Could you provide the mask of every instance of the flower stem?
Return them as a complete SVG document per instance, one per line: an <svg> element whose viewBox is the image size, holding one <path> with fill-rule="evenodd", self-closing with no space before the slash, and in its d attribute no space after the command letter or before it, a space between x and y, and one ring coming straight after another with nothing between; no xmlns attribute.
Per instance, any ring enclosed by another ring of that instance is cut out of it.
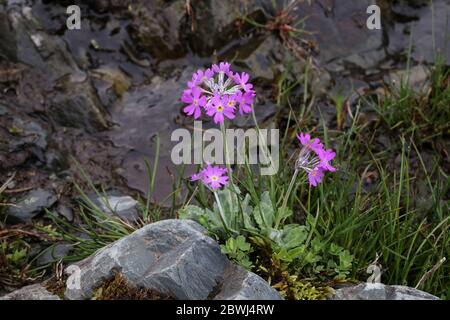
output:
<svg viewBox="0 0 450 320"><path fill-rule="evenodd" d="M225 121L224 121L220 123L224 146L224 159L227 169L231 188L231 192L236 192L236 188L234 186L233 174L231 168L230 160L228 156L229 155L228 144L226 134L226 130ZM244 221L244 217L239 196L240 195L237 195L239 207L240 217L242 224ZM234 226L239 229L238 219L238 215L235 216Z"/></svg>
<svg viewBox="0 0 450 320"><path fill-rule="evenodd" d="M282 212L286 209L287 203L291 193L296 180L297 176L299 172L296 168L292 177L286 193L285 193L281 209L281 213ZM276 229L281 221L277 221L279 220L277 218Z"/></svg>
<svg viewBox="0 0 450 320"><path fill-rule="evenodd" d="M220 199L218 196L217 192L213 190L213 193L217 204L219 209L219 213L222 223L227 234L230 235L231 233L231 231L226 222L224 212L221 204Z"/></svg>
<svg viewBox="0 0 450 320"><path fill-rule="evenodd" d="M220 123L220 127L221 129L224 146L224 158L225 164L227 168L230 181L230 185L234 185L230 162L228 156L228 147L226 135L226 130L224 121Z"/></svg>

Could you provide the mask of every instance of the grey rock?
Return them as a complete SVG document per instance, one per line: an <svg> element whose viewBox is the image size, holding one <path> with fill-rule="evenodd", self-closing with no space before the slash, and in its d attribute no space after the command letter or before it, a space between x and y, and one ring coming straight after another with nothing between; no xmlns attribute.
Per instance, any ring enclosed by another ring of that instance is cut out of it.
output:
<svg viewBox="0 0 450 320"><path fill-rule="evenodd" d="M272 81L279 75L287 69L296 77L304 71L305 64L303 61L299 61L283 44L276 36L272 35L263 39L256 39L252 43L248 44L250 47L248 55L244 54L246 50L242 50L240 58L237 60L239 64L244 66L251 71L252 77L261 80Z"/></svg>
<svg viewBox="0 0 450 320"><path fill-rule="evenodd" d="M212 239L204 235L205 230L195 222L187 220L165 220L146 226L102 249L92 256L76 264L80 269L80 289L73 285L66 288L65 296L69 299L87 299L91 297L95 289L101 285L103 281L113 276L114 272L119 271L130 284L135 286L149 288L179 299L206 299L213 290L220 282L223 274L229 262L221 252L217 243ZM72 283L72 276L68 278L68 283Z"/></svg>
<svg viewBox="0 0 450 320"><path fill-rule="evenodd" d="M96 132L108 128L108 116L99 98L89 80L81 72L61 79L58 84L59 90L54 95L50 97L50 106L48 110L50 117L60 125L75 128L84 129L88 132Z"/></svg>
<svg viewBox="0 0 450 320"><path fill-rule="evenodd" d="M236 0L230 0L226 1L218 0L192 0L191 5L195 13L195 30L191 30L191 24L186 25L182 25L189 46L193 51L201 56L210 56L215 51L220 52L224 50L231 42L244 37L254 30L254 25L242 19L243 16L258 23L263 24L267 23L267 15L264 9L264 3L268 3L267 1L253 0L244 1ZM190 16L186 21L190 21Z"/></svg>
<svg viewBox="0 0 450 320"><path fill-rule="evenodd" d="M75 284L77 279L80 286L68 285L65 292L65 297L69 299L87 299L91 298L96 288L100 287L104 281L111 278L115 272L120 272L131 286L147 288L178 299L281 299L277 292L258 276L232 264L221 251L216 241L205 235L206 230L194 221L188 220L164 220L146 226L102 249L92 256L72 266L74 270L76 265L80 270L68 278L67 284Z"/></svg>
<svg viewBox="0 0 450 320"><path fill-rule="evenodd" d="M439 300L439 298L430 294L410 287L394 285L392 286L379 283L363 283L356 286L349 287L336 290L335 295L330 297L331 300Z"/></svg>
<svg viewBox="0 0 450 320"><path fill-rule="evenodd" d="M56 210L59 215L65 217L68 221L72 222L74 218L73 211L72 209L64 205L58 205L57 210Z"/></svg>
<svg viewBox="0 0 450 320"><path fill-rule="evenodd" d="M8 211L8 219L15 220L19 222L30 222L32 218L41 213L44 209L49 208L57 201L56 195L47 190L42 189L38 188L27 193L24 197L17 202L15 206L10 207Z"/></svg>
<svg viewBox="0 0 450 320"><path fill-rule="evenodd" d="M8 17L7 13L3 11L4 9L0 3L0 42L2 45L0 48L0 57L7 59L11 59L16 57L17 52L15 42L15 37L13 29L9 24Z"/></svg>
<svg viewBox="0 0 450 320"><path fill-rule="evenodd" d="M308 16L304 29L314 32L313 38L317 42L320 52L318 57L322 64L330 71L335 71L338 65L344 65L350 63L365 69L373 68L378 63L382 61L386 56L382 50L377 50L383 46L383 30L369 30L366 26L366 21L368 17L366 11L369 5L373 4L373 1L367 0L350 0L344 1L338 5L331 5L329 0L326 5L314 0L310 6L307 1L301 3L297 11L299 20Z"/></svg>
<svg viewBox="0 0 450 320"><path fill-rule="evenodd" d="M13 31L13 35L9 41L10 49L8 49L8 58L13 61L17 61L34 67L49 75L53 79L57 79L66 74L78 71L76 63L69 52L65 43L60 37L42 32L43 28L41 23L34 15L31 7L25 6L22 1L19 6L17 3L9 3L7 8L8 16L7 23L8 21Z"/></svg>
<svg viewBox="0 0 450 320"><path fill-rule="evenodd" d="M141 1L132 12L133 22L130 29L131 35L139 45L147 51L155 58L160 59L175 58L183 56L186 48L182 46L179 32L182 19L185 13L184 1L175 1L170 4L162 3L156 0L150 0L148 1Z"/></svg>
<svg viewBox="0 0 450 320"><path fill-rule="evenodd" d="M282 300L282 299L278 292L270 286L262 278L255 274L246 270L239 266L231 265L225 273L223 284L218 294L214 298L214 300Z"/></svg>
<svg viewBox="0 0 450 320"><path fill-rule="evenodd" d="M405 17L406 8L412 12L410 19L407 24L405 21L391 21L392 26L388 30L389 43L387 47L387 52L391 55L402 53L407 51L407 49L411 44L412 48L411 59L418 61L430 63L435 63L435 53L440 54L448 62L450 58L450 48L447 44L446 38L449 32L448 17L449 7L449 2L445 0L433 1L433 10L431 10L429 1L425 3L425 7L420 1L413 1L420 3L414 4L409 1L397 10ZM394 2L385 2L394 8L390 10L397 11ZM412 36L409 35L412 31Z"/></svg>
<svg viewBox="0 0 450 320"><path fill-rule="evenodd" d="M37 284L33 285L30 285L17 290L4 296L0 297L0 300L60 300L60 298L46 290L41 284Z"/></svg>
<svg viewBox="0 0 450 320"><path fill-rule="evenodd" d="M125 180L129 188L138 190L143 193L148 193L148 178L146 178L146 170L144 156L154 160L156 147L156 135L160 136L160 146L159 163L172 172L177 172L177 166L171 161L171 151L176 142L171 142L171 133L181 126L176 118L180 113L182 106L180 102L180 94L196 69L188 67L179 74L174 73L167 78L154 76L149 84L132 88L124 94L122 98L111 108L112 120L116 126L109 131L108 135L114 145L128 151L115 160L121 162L121 169L119 173ZM162 203L167 200L172 192L171 176L161 170L156 173L156 179L159 183L152 198L156 201Z"/></svg>
<svg viewBox="0 0 450 320"><path fill-rule="evenodd" d="M38 257L36 262L38 266L41 266L49 264L59 260L65 257L69 254L73 247L73 245L63 243L59 243L44 250Z"/></svg>
<svg viewBox="0 0 450 320"><path fill-rule="evenodd" d="M15 118L14 121L14 127L20 130L20 134L22 137L18 143L13 144L14 147L18 147L27 144L32 144L39 148L43 150L47 147L47 138L48 134L41 124L31 118L25 118L27 119L19 118Z"/></svg>
<svg viewBox="0 0 450 320"><path fill-rule="evenodd" d="M139 204L136 200L129 196L124 196L117 192L110 192L104 195L100 195L94 194L88 195L95 205L99 207L105 214L112 216L117 216L124 220L128 221L132 221L136 220L140 217L139 215L138 206Z"/></svg>
<svg viewBox="0 0 450 320"><path fill-rule="evenodd" d="M384 77L385 82L399 89L400 89L402 82L406 83L409 86L417 90L422 90L426 92L429 87L429 82L430 70L423 65L418 65L413 67L408 70L399 70L392 72Z"/></svg>

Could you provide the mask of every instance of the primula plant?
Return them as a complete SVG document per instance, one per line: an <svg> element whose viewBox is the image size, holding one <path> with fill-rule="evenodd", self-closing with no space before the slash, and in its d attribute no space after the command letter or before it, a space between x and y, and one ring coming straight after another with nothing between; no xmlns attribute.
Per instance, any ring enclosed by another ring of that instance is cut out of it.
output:
<svg viewBox="0 0 450 320"><path fill-rule="evenodd" d="M330 278L344 280L351 269L353 257L350 252L335 244L325 240L316 232L315 227L318 217L308 216L304 225L293 223L293 210L287 206L300 174L306 175L310 188L318 187L323 180L326 172L333 172L337 170L331 163L336 153L331 149L326 149L319 138L314 138L308 133L299 133L297 137L301 145L293 168L294 172L286 192L281 197L282 201L274 202L268 190L262 192L257 199L248 193L242 194L228 162L225 167L208 163L189 179L194 183L201 183L213 196L212 204L201 207L190 204L183 207L179 212L180 218L193 219L202 224L221 244L222 251L246 269L253 270L271 282L285 297L299 299L310 297L323 298L328 289L319 290L309 283L305 284L302 279L308 278L312 281L325 281ZM234 118L238 109L242 116L254 112L253 104L256 96L247 73L234 73L230 68L230 63L222 62L205 70L196 71L183 93L181 100L188 105L182 109L187 115L198 119L204 113L213 119L214 123L221 125L222 135L225 131L226 121ZM225 141L225 152L227 153L227 146Z"/></svg>

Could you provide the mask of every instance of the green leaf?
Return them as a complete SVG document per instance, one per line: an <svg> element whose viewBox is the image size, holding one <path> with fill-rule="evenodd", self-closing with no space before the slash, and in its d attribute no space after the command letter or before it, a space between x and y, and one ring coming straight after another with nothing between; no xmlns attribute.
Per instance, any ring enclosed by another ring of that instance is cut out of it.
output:
<svg viewBox="0 0 450 320"><path fill-rule="evenodd" d="M277 243L280 247L284 248L289 249L300 246L306 241L308 234L305 226L296 225L295 223L290 225L286 225L283 229L279 238L278 239Z"/></svg>
<svg viewBox="0 0 450 320"><path fill-rule="evenodd" d="M179 210L179 215L180 219L190 219L195 221L199 221L201 217L205 214L205 210L197 206L193 205L189 205Z"/></svg>
<svg viewBox="0 0 450 320"><path fill-rule="evenodd" d="M253 211L253 216L255 220L260 228L264 233L269 234L273 226L274 220L274 209L270 197L269 192L266 191L262 194L260 203L256 205Z"/></svg>
<svg viewBox="0 0 450 320"><path fill-rule="evenodd" d="M238 249L242 250L243 251L249 251L251 247L249 243L247 243L245 238L241 235L236 238L236 242Z"/></svg>
<svg viewBox="0 0 450 320"><path fill-rule="evenodd" d="M353 257L348 250L343 250L339 255L339 261L340 263L339 268L342 270L346 270L350 269L352 265Z"/></svg>

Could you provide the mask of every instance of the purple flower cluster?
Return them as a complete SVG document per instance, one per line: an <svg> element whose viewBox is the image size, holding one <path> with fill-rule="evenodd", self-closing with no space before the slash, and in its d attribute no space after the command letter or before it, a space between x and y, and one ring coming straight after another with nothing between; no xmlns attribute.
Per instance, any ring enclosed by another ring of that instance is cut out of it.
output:
<svg viewBox="0 0 450 320"><path fill-rule="evenodd" d="M238 73L234 73L230 68L230 64L226 62L222 62L218 64L214 64L209 68L205 70L201 69L194 73L191 80L187 83L188 87L183 92L181 100L188 105L183 108L184 113L197 119L201 116L203 110L208 116L212 117L215 123L222 123L226 118L234 119L237 106L241 115L252 112L252 106L255 96L253 86L249 81L249 76L246 72Z"/></svg>
<svg viewBox="0 0 450 320"><path fill-rule="evenodd" d="M208 163L207 167L203 168L200 172L191 176L191 181L201 180L205 185L210 187L213 189L217 189L228 184L229 177L226 176L228 169L218 166L213 166Z"/></svg>
<svg viewBox="0 0 450 320"><path fill-rule="evenodd" d="M308 173L309 184L315 187L323 180L325 170L333 172L337 170L330 163L336 155L332 149L325 149L319 138L311 138L310 134L299 133L297 136L302 146L295 165L297 170L301 169Z"/></svg>

